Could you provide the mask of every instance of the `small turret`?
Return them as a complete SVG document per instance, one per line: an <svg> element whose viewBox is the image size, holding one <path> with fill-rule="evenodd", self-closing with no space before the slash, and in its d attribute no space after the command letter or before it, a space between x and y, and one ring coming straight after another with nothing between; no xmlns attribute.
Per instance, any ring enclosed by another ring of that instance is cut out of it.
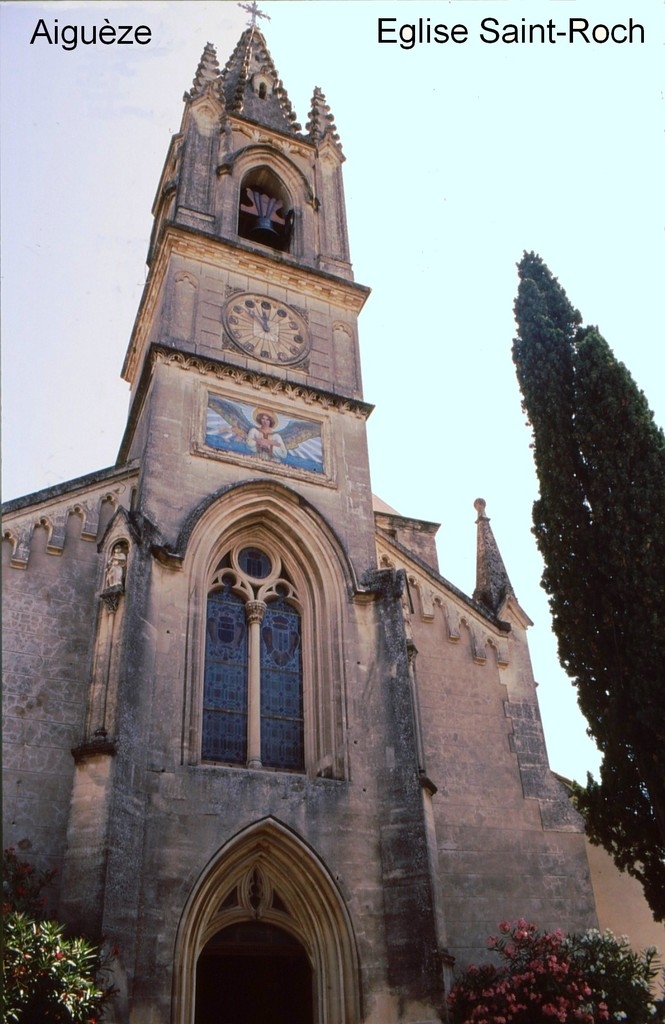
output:
<svg viewBox="0 0 665 1024"><path fill-rule="evenodd" d="M309 119L306 128L309 139L316 144L327 138L334 143L341 153L341 147L339 137L330 108L322 91L319 87L315 87L312 98Z"/></svg>
<svg viewBox="0 0 665 1024"><path fill-rule="evenodd" d="M221 73L215 49L210 42L206 44L195 75L192 88L184 97L185 101L192 100L201 96L207 91L211 91L217 99L223 102L224 98L221 88Z"/></svg>

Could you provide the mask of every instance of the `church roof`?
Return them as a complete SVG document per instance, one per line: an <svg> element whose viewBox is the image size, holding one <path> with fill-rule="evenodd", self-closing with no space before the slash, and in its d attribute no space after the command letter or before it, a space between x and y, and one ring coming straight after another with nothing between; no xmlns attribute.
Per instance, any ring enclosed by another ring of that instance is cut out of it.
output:
<svg viewBox="0 0 665 1024"><path fill-rule="evenodd" d="M372 495L373 511L377 513L399 516L400 513L381 499L380 497L375 494Z"/></svg>
<svg viewBox="0 0 665 1024"><path fill-rule="evenodd" d="M238 115L283 133L301 138L301 126L297 121L296 115L268 49L265 38L255 24L245 30L221 74L221 84L227 112Z"/></svg>

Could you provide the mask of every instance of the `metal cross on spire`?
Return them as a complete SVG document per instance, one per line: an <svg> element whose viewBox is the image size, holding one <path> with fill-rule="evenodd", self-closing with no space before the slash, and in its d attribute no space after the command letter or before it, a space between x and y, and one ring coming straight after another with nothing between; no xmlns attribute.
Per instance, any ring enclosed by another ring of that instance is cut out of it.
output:
<svg viewBox="0 0 665 1024"><path fill-rule="evenodd" d="M251 15L251 19L247 24L254 29L257 17L271 21L270 16L260 10L255 0L252 0L252 3L243 3L239 2L237 5Z"/></svg>

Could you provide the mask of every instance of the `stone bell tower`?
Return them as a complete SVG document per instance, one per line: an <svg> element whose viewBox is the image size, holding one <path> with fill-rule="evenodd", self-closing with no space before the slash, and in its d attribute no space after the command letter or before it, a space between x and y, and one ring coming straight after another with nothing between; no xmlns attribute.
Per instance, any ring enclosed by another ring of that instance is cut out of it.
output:
<svg viewBox="0 0 665 1024"><path fill-rule="evenodd" d="M352 281L342 177L343 154L330 110L320 89L314 89L307 127L302 131L260 30L253 25L244 32L224 69L220 70L213 46L206 45L185 104L181 130L172 140L153 209L155 219L148 260L151 270L122 372L132 388L131 412L119 460L143 459L136 506L147 516L163 519L166 494L176 478L195 503L220 486L264 472L323 498L332 519L343 532L354 517L371 524L371 502L364 425L370 409L363 402L356 321L369 290ZM351 542L360 576L374 563L372 530L362 537L356 532Z"/></svg>

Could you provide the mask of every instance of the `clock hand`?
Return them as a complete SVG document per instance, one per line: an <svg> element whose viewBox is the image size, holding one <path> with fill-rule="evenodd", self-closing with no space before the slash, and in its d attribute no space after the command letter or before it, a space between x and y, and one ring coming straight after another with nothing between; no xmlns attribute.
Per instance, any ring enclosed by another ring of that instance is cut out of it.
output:
<svg viewBox="0 0 665 1024"><path fill-rule="evenodd" d="M250 318L257 320L265 333L270 333L270 327L268 323L268 316L266 312L259 313L252 308L248 308L247 312Z"/></svg>

